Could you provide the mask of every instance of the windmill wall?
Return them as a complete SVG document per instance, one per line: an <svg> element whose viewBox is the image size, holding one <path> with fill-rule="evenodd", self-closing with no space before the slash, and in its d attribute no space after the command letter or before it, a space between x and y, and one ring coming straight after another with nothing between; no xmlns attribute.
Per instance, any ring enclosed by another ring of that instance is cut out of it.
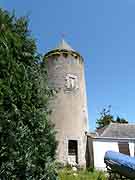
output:
<svg viewBox="0 0 135 180"><path fill-rule="evenodd" d="M87 118L88 120L87 112L86 91L85 86L84 65L83 58L77 53L72 51L66 50L54 50L45 55L45 59L47 62L48 76L48 80L49 86L57 91L57 92L50 102L51 110L52 108L51 120L54 122L57 133L58 146L57 153L57 159L65 164L68 163L72 164L76 162L80 165L85 165L86 140L85 132L87 131ZM77 151L75 149L77 145ZM72 148L73 145L73 150Z"/></svg>

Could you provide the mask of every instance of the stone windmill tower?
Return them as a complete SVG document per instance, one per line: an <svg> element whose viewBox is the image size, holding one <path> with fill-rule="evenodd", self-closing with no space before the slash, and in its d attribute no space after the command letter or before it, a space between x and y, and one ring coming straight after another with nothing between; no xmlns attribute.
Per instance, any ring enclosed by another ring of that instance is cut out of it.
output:
<svg viewBox="0 0 135 180"><path fill-rule="evenodd" d="M57 90L56 96L54 96L50 103L52 111L51 118L55 125L57 133L58 146L57 153L57 159L65 164L68 163L74 164L75 163L84 166L85 164L86 138L85 133L87 130L87 118L88 120L87 111L86 92L85 85L84 68L84 64L82 56L77 52L70 47L63 39L57 48L50 51L45 55L45 60L47 61L49 86Z"/></svg>

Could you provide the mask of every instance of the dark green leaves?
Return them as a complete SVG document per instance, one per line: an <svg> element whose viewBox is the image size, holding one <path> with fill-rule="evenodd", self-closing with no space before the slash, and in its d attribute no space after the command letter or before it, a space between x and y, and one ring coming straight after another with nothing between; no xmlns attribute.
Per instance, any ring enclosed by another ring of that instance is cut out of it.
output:
<svg viewBox="0 0 135 180"><path fill-rule="evenodd" d="M52 180L56 178L55 171L55 167L52 165L55 158L55 154L56 144L54 127L48 119L49 114L48 103L49 100L52 95L52 91L48 88L47 79L46 66L42 67L39 62L42 62L42 57L37 53L34 39L32 38L28 29L28 23L27 18L24 17L17 19L14 14L12 15L0 8L0 179L17 179L24 180L22 179L40 180L38 179Z"/></svg>
<svg viewBox="0 0 135 180"><path fill-rule="evenodd" d="M103 128L104 127L108 125L112 122L113 123L128 123L128 121L123 118L120 118L118 115L116 119L115 119L111 113L111 106L109 105L107 109L105 108L104 107L101 113L100 112L100 117L101 118L97 119L96 123L97 125L97 129Z"/></svg>

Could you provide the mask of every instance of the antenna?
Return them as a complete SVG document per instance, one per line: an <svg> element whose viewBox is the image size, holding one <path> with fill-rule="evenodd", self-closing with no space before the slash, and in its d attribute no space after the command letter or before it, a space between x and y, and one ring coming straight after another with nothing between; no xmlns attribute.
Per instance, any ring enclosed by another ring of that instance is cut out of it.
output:
<svg viewBox="0 0 135 180"><path fill-rule="evenodd" d="M61 38L64 39L65 39L66 35L67 34L63 32L62 34L61 32Z"/></svg>

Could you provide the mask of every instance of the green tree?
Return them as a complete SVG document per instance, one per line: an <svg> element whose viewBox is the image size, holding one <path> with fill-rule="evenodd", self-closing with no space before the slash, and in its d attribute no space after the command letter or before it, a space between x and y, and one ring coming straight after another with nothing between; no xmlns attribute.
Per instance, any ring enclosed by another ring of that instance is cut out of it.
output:
<svg viewBox="0 0 135 180"><path fill-rule="evenodd" d="M128 123L128 120L124 119L125 118L120 118L118 115L115 121L117 123Z"/></svg>
<svg viewBox="0 0 135 180"><path fill-rule="evenodd" d="M110 114L111 106L108 106L108 109L104 108L103 109L101 113L100 111L100 117L101 118L97 119L96 123L97 125L97 129L102 128L107 125L109 125L112 121L113 123L114 119L112 115Z"/></svg>
<svg viewBox="0 0 135 180"><path fill-rule="evenodd" d="M128 121L126 119L122 118L121 119L118 115L116 119L115 119L111 113L111 106L109 105L106 110L106 108L103 108L102 112L100 113L100 117L101 118L97 119L96 123L97 125L97 129L103 128L104 127L108 125L112 122L113 123L128 123Z"/></svg>
<svg viewBox="0 0 135 180"><path fill-rule="evenodd" d="M50 111L48 108L48 103L49 99L52 95L52 91L47 86L47 81L46 64L44 63L43 69L41 66L42 57L37 52L35 41L31 35L28 26L28 21L26 17L16 18L14 14L10 15L10 13L1 9L0 10L0 80L0 179L6 179L19 180L28 179L37 180L41 179L46 180L52 180L56 178L53 162L55 157L56 144L54 127L48 119ZM44 83L42 83L44 79Z"/></svg>

